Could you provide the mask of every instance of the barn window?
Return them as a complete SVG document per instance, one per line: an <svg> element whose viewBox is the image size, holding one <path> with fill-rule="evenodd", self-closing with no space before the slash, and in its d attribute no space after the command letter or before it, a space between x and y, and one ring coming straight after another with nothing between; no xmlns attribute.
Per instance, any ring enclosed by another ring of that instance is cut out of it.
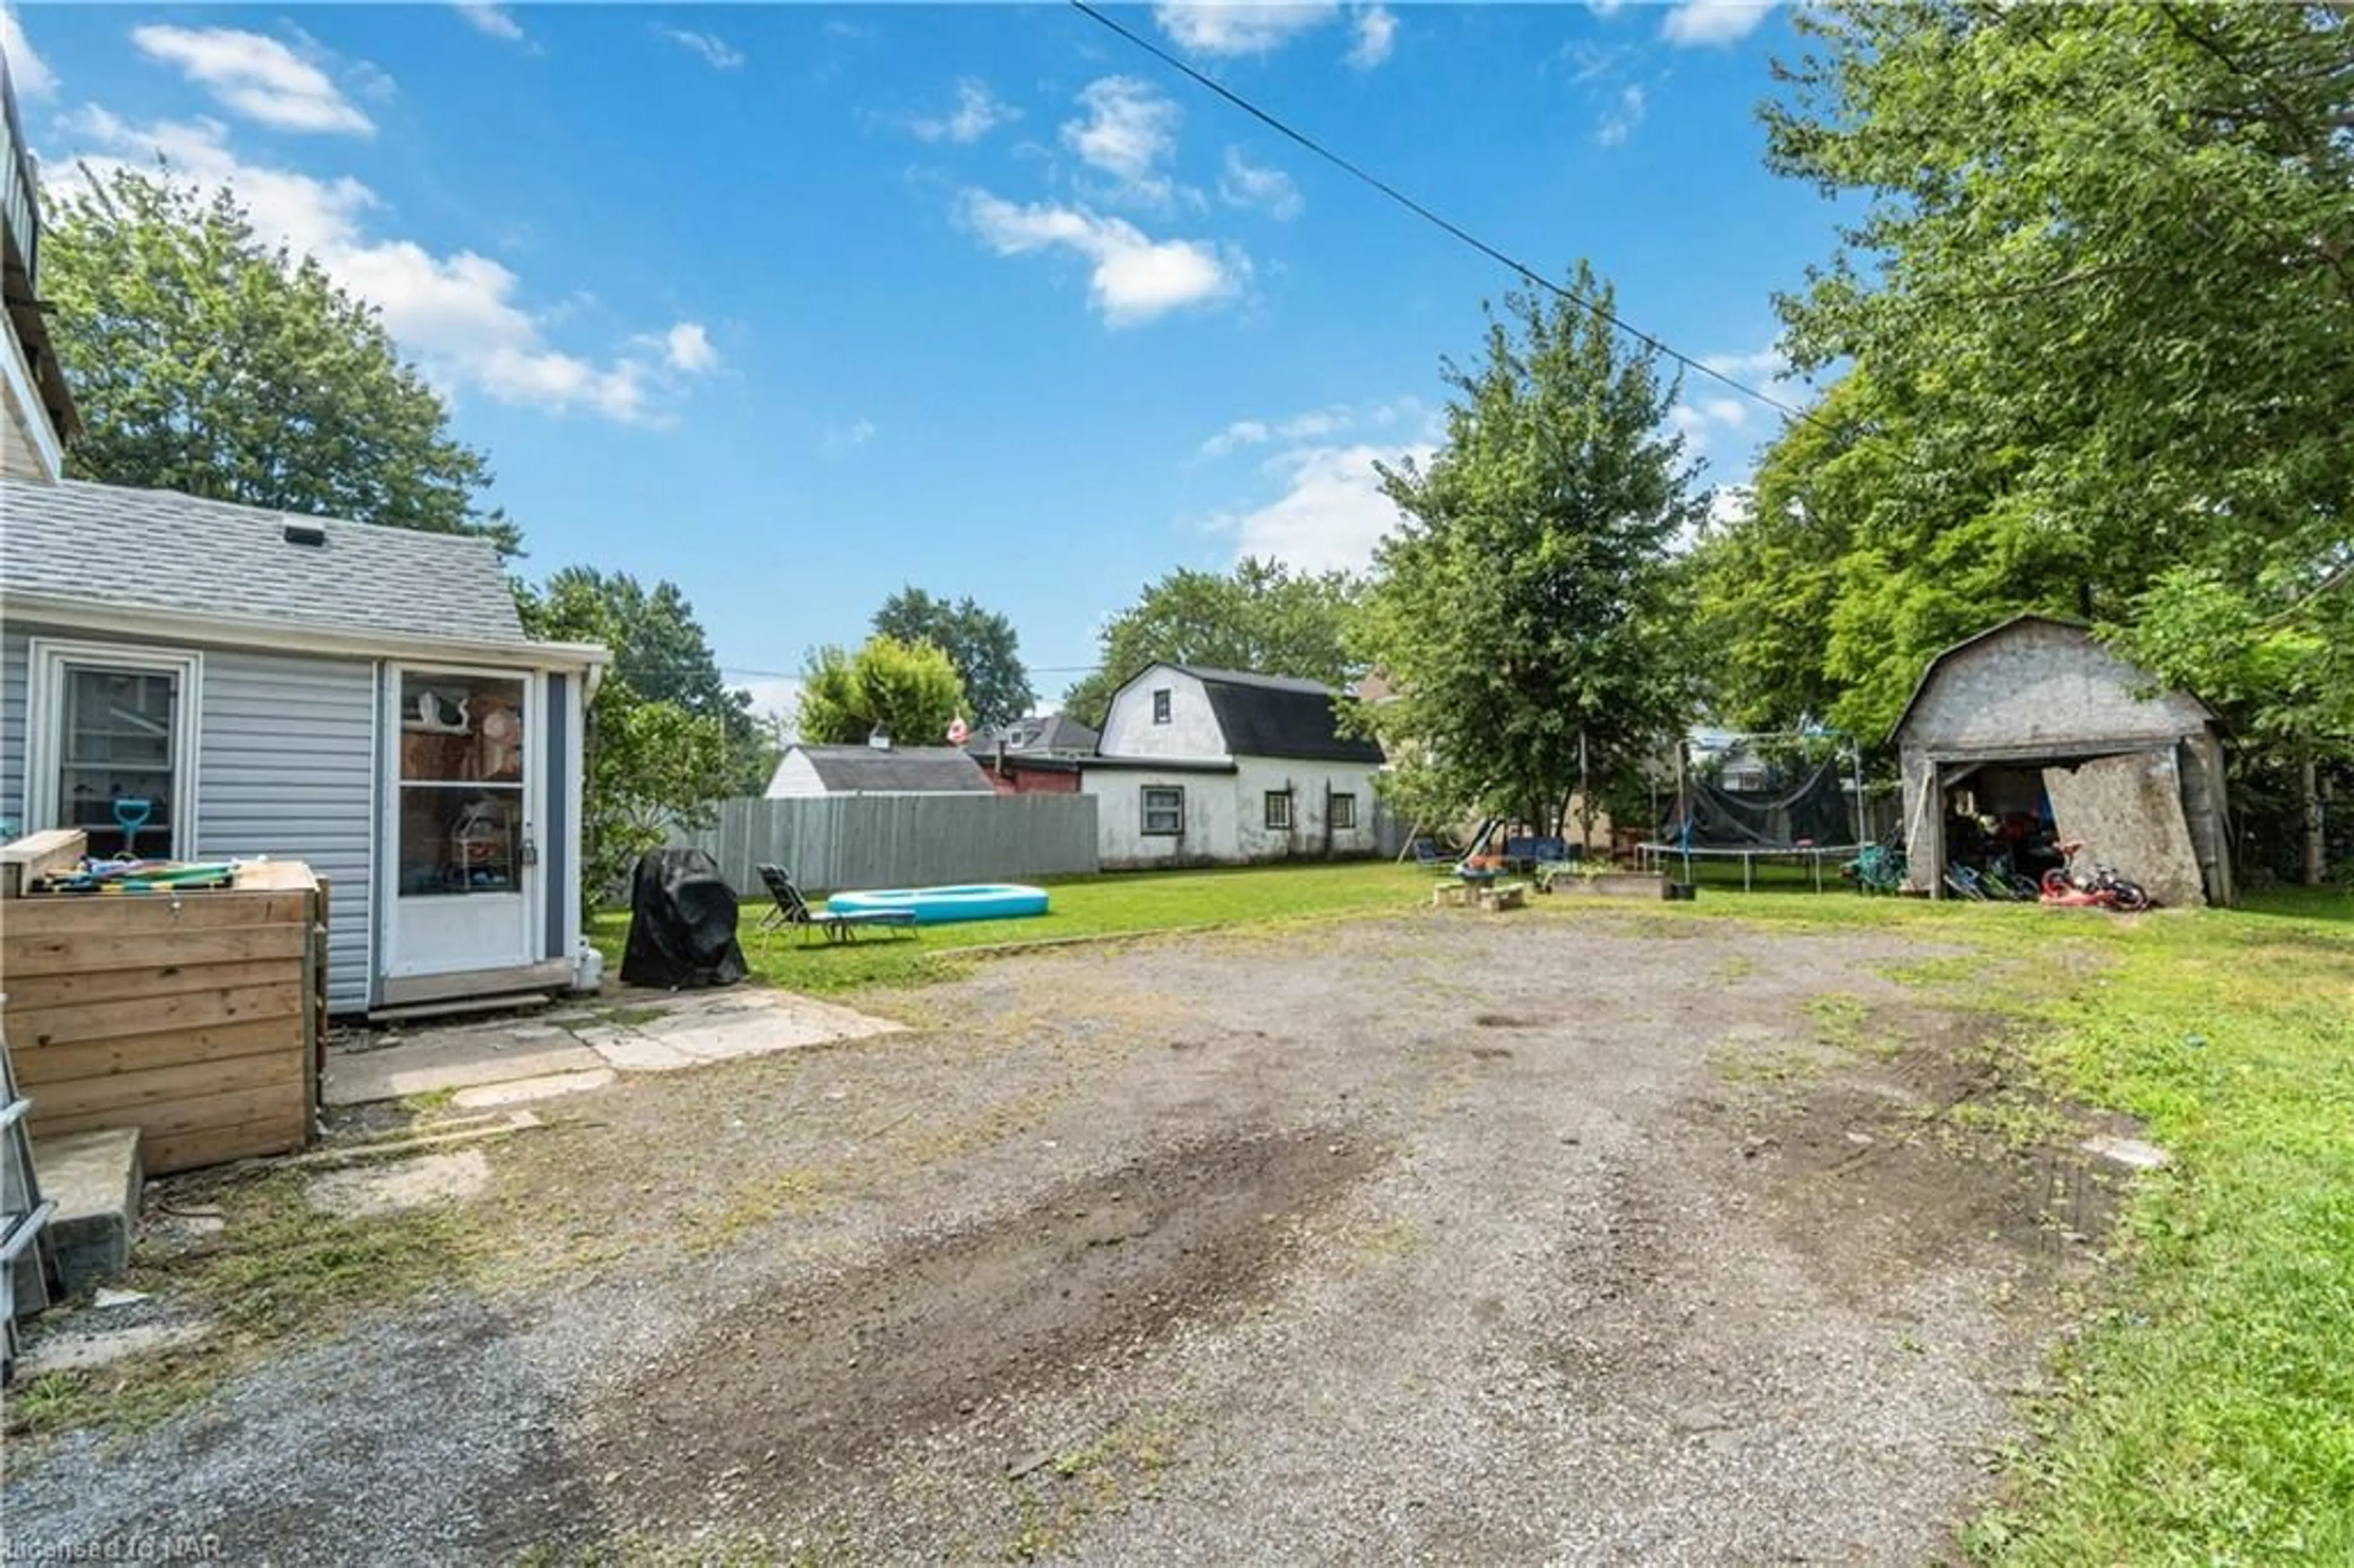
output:
<svg viewBox="0 0 2354 1568"><path fill-rule="evenodd" d="M1181 787L1161 786L1144 786L1141 792L1142 814L1142 832L1149 836L1182 836L1183 822L1183 790Z"/></svg>
<svg viewBox="0 0 2354 1568"><path fill-rule="evenodd" d="M1292 794L1288 790L1267 790L1264 800L1265 827L1270 831L1289 832L1292 826Z"/></svg>
<svg viewBox="0 0 2354 1568"><path fill-rule="evenodd" d="M1333 831L1352 831L1356 825L1356 798L1353 793L1337 793L1329 797L1328 823Z"/></svg>
<svg viewBox="0 0 2354 1568"><path fill-rule="evenodd" d="M1168 688L1152 691L1152 722L1156 725L1166 725L1172 723L1172 692Z"/></svg>

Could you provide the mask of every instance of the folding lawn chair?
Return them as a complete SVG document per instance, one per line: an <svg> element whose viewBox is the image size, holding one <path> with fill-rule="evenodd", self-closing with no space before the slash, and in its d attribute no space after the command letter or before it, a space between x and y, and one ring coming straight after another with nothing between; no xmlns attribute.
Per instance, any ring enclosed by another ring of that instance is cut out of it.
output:
<svg viewBox="0 0 2354 1568"><path fill-rule="evenodd" d="M862 927L913 928L916 917L912 910L836 912L812 908L785 867L763 863L756 868L773 900L773 907L761 918L761 930L777 925L801 927L805 946L811 931L822 931L828 942L853 940Z"/></svg>

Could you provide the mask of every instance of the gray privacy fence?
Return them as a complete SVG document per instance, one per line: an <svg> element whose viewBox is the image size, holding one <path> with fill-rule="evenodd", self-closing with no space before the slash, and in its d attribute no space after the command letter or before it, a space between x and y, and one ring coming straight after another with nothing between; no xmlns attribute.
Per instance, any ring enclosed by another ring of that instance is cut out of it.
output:
<svg viewBox="0 0 2354 1568"><path fill-rule="evenodd" d="M673 843L711 853L728 882L743 895L766 897L755 868L763 862L782 865L808 892L997 881L1097 872L1097 800L1086 796L968 794L740 799L721 802L714 827L674 834Z"/></svg>

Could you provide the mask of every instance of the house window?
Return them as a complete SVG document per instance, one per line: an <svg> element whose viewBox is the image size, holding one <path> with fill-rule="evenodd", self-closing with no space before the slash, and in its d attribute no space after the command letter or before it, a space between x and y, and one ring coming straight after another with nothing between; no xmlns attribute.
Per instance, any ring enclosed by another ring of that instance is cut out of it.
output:
<svg viewBox="0 0 2354 1568"><path fill-rule="evenodd" d="M1144 786L1141 792L1143 833L1148 836L1182 836L1183 824L1183 790L1181 787L1160 786Z"/></svg>
<svg viewBox="0 0 2354 1568"><path fill-rule="evenodd" d="M524 683L520 679L408 672L400 679L398 890L405 896L516 893L520 886L524 855Z"/></svg>
<svg viewBox="0 0 2354 1568"><path fill-rule="evenodd" d="M1152 722L1156 725L1166 725L1172 723L1172 691L1168 689L1154 690L1151 694L1152 709Z"/></svg>
<svg viewBox="0 0 2354 1568"><path fill-rule="evenodd" d="M194 719L200 663L194 653L36 642L30 652L37 713L28 787L28 828L54 826L83 830L92 855L135 854L143 858L184 857L191 852Z"/></svg>
<svg viewBox="0 0 2354 1568"><path fill-rule="evenodd" d="M1268 831L1289 832L1292 826L1292 796L1289 790L1270 790L1264 794L1264 825Z"/></svg>
<svg viewBox="0 0 2354 1568"><path fill-rule="evenodd" d="M1335 832L1353 831L1356 825L1356 796L1352 793L1338 793L1329 796L1328 813L1329 827Z"/></svg>

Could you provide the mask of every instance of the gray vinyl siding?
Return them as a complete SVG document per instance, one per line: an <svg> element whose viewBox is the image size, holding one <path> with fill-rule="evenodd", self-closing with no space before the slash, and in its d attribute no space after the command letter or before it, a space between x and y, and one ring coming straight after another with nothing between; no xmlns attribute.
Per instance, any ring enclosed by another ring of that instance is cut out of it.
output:
<svg viewBox="0 0 2354 1568"><path fill-rule="evenodd" d="M8 832L18 833L28 830L26 816L27 700L27 696L29 630L19 624L0 624L0 819L6 820Z"/></svg>
<svg viewBox="0 0 2354 1568"><path fill-rule="evenodd" d="M329 1004L337 1012L364 1010L370 1004L376 753L376 671L370 662L208 649L205 654L198 746L197 853L206 857L265 855L303 861L330 883Z"/></svg>
<svg viewBox="0 0 2354 1568"><path fill-rule="evenodd" d="M195 853L201 857L256 856L302 861L331 882L329 974L331 1007L340 1012L369 1006L373 868L376 674L373 662L204 648L196 727L197 761L194 806ZM40 635L97 645L128 641L142 648L181 649L190 645L164 638L116 639L99 633L12 624L0 629L0 811L18 832L40 826L27 821L27 706L30 639Z"/></svg>

